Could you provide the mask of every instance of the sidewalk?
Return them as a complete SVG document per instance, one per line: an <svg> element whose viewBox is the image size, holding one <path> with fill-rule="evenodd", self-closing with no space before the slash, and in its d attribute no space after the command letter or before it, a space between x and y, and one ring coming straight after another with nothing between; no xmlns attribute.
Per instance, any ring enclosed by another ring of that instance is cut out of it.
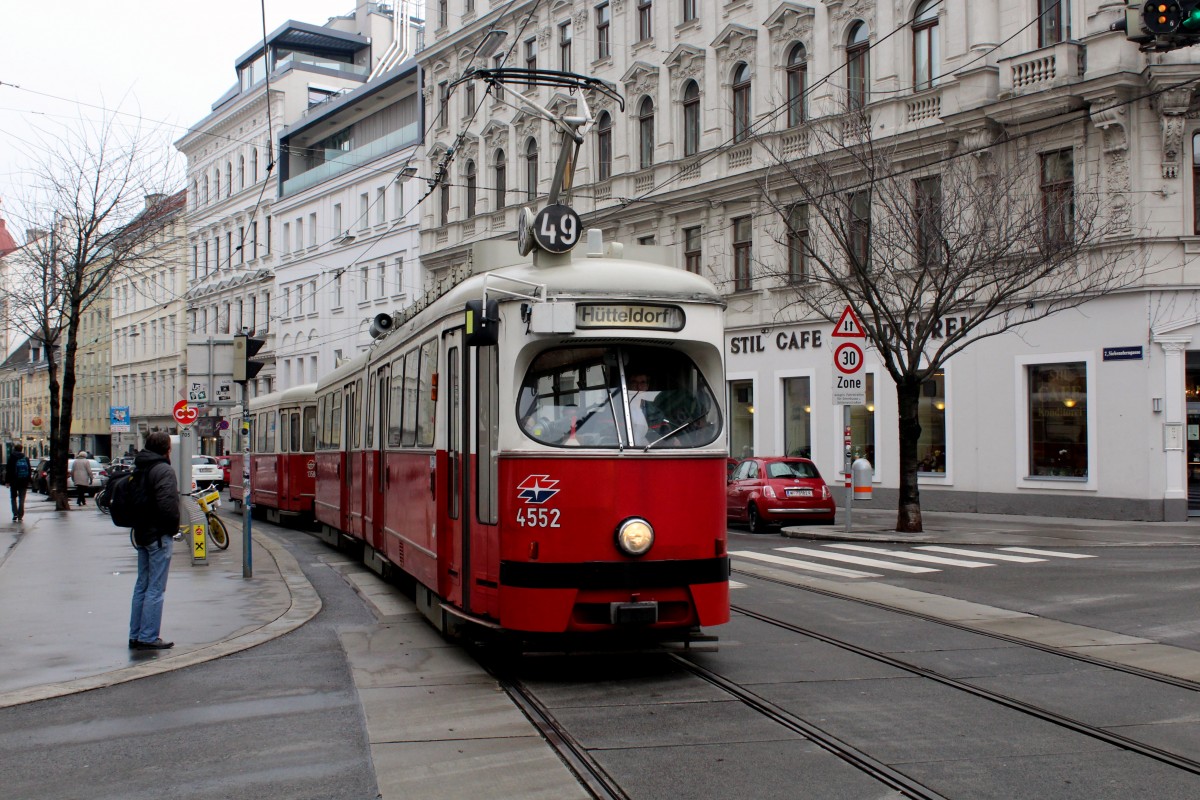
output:
<svg viewBox="0 0 1200 800"><path fill-rule="evenodd" d="M126 531L118 528L92 504L60 513L40 494L28 494L23 523L0 522L0 648L4 652L6 669L0 672L0 708L110 685L199 663L243 650L302 625L319 611L322 603L291 556L267 537L256 536L252 554L253 578L242 578L242 543L239 525L230 525L231 546L225 552L209 547L207 565L192 565L189 540L176 542L168 582L161 636L176 643L169 651L131 651L127 648L131 593L137 570L136 554Z"/></svg>

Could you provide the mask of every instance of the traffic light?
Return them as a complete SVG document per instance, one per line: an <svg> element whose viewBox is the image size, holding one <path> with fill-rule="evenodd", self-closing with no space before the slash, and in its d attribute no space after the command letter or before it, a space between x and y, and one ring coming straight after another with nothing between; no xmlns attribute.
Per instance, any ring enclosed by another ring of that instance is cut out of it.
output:
<svg viewBox="0 0 1200 800"><path fill-rule="evenodd" d="M233 339L233 354L232 375L235 382L246 382L256 377L263 367L263 363L249 360L259 352L266 343L264 339L252 338L244 334L236 334Z"/></svg>
<svg viewBox="0 0 1200 800"><path fill-rule="evenodd" d="M1142 16L1143 25L1148 32L1156 36L1171 34L1175 32L1180 26L1182 11L1179 0L1150 0L1144 4Z"/></svg>
<svg viewBox="0 0 1200 800"><path fill-rule="evenodd" d="M1163 52L1200 44L1200 0L1132 0L1127 4L1125 19L1114 23L1109 29L1125 31L1127 39L1139 43L1142 50Z"/></svg>

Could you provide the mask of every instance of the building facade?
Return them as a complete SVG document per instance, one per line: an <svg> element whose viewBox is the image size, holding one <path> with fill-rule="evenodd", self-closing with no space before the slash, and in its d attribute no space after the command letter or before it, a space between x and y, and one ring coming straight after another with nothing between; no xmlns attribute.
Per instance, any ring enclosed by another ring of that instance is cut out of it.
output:
<svg viewBox="0 0 1200 800"><path fill-rule="evenodd" d="M188 332L185 300L188 289L188 270L186 217L187 192L181 191L167 198L157 196L147 199L147 212L153 207L153 217L135 220L134 224L150 224L158 228L136 260L131 259L129 267L114 275L111 284L111 402L102 408L104 428L111 433L111 455L118 456L141 450L149 432L177 430L171 413L186 379L186 345Z"/></svg>
<svg viewBox="0 0 1200 800"><path fill-rule="evenodd" d="M212 113L192 127L175 145L187 157L189 289L187 295L189 334L198 343L213 334L227 335L245 330L268 342L258 357L267 364L249 388L251 395L273 391L278 380L274 362L279 314L275 287L282 232L274 207L278 195L277 138L285 126L304 118L310 109L366 83L374 67L390 55L394 24L389 6L361 1L352 13L332 18L323 26L289 20L241 56L235 63L237 83L213 105ZM288 230L305 242L308 233Z"/></svg>
<svg viewBox="0 0 1200 800"><path fill-rule="evenodd" d="M801 231L778 212L794 204L794 190L772 180L780 165L802 157L820 132L854 117L857 140L910 150L914 180L936 174L938 159L968 149L1021 154L1046 172L1030 175L1033 202L1097 196L1111 227L1104 244L1147 266L1133 285L1012 331L972 342L923 387L919 479L923 508L1177 521L1199 511L1200 443L1200 272L1194 256L1200 248L1200 151L1195 81L1200 77L1200 52L1145 53L1109 25L1124 19L1125 4L1111 0L914 0L899 3L852 0L689 2L658 0L588 0L497 4L451 0L420 57L430 87L450 87L469 65L559 67L609 81L624 94L625 108L597 97L571 203L607 239L673 248L679 268L703 273L727 294L726 409L731 454L809 454L833 484L842 468L847 426L855 453L873 461L876 504L893 502L898 488L897 395L878 352L865 351L867 402L849 407L834 402L833 320L806 304L804 263L789 244ZM422 259L433 277L463 266L472 241L513 235L518 207L544 205L558 139L548 123L489 94L481 109L459 84L428 136L428 174L454 149L441 202L425 205L422 221ZM529 95L551 109L570 109L574 98L542 87ZM860 220L865 234L887 223L884 210L869 209ZM508 38L477 53L492 28L510 31ZM430 88L427 114L441 102ZM934 320L950 332L957 317Z"/></svg>
<svg viewBox="0 0 1200 800"><path fill-rule="evenodd" d="M419 196L405 169L411 166L423 133L420 75L415 61L410 59L360 87L311 108L304 118L289 127L280 138L281 166L279 196L273 208L281 230L275 268L277 315L275 357L278 389L313 382L336 367L341 359L353 357L371 345L370 324L374 315L394 313L408 305L422 284L419 254L418 214L411 210Z"/></svg>

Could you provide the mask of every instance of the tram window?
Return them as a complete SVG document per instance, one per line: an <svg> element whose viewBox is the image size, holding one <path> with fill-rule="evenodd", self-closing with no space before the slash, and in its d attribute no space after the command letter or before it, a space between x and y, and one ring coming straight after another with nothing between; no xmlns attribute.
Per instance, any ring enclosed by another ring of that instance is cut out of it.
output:
<svg viewBox="0 0 1200 800"><path fill-rule="evenodd" d="M368 390L366 421L366 447L373 450L375 443L375 420L377 412L377 396L375 390L376 374L372 374L367 382Z"/></svg>
<svg viewBox="0 0 1200 800"><path fill-rule="evenodd" d="M425 447L432 446L434 442L436 406L433 394L433 382L437 367L437 340L431 339L421 345L420 371L417 425L417 445Z"/></svg>
<svg viewBox="0 0 1200 800"><path fill-rule="evenodd" d="M536 358L527 371L518 400L518 420L524 433L537 441L555 446L612 448L633 446L658 449L699 447L714 443L722 430L718 404L702 374L686 353L641 344L590 348L571 347L545 351Z"/></svg>
<svg viewBox="0 0 1200 800"><path fill-rule="evenodd" d="M303 409L303 432L304 436L302 444L302 451L310 453L315 451L315 442L317 427L317 410L315 406L308 406Z"/></svg>
<svg viewBox="0 0 1200 800"><path fill-rule="evenodd" d="M257 421L256 428L257 432L256 437L257 445L254 452L261 453L266 453L266 416L263 412L257 415Z"/></svg>
<svg viewBox="0 0 1200 800"><path fill-rule="evenodd" d="M277 412L273 410L268 413L267 419L266 443L264 452L272 453L276 452L276 439L277 417Z"/></svg>
<svg viewBox="0 0 1200 800"><path fill-rule="evenodd" d="M335 449L340 447L342 443L342 393L340 391L333 393L331 418L332 424L330 443L331 447Z"/></svg>
<svg viewBox="0 0 1200 800"><path fill-rule="evenodd" d="M326 396L322 396L318 398L317 407L317 432L317 440L316 445L317 449L324 449L324 442L325 436L322 426L325 418Z"/></svg>
<svg viewBox="0 0 1200 800"><path fill-rule="evenodd" d="M353 426L352 443L353 448L357 450L361 448L361 426L362 404L362 380L360 379L355 383L354 399L354 403L352 411Z"/></svg>
<svg viewBox="0 0 1200 800"><path fill-rule="evenodd" d="M401 425L402 437L401 445L410 446L416 444L417 421L418 377L418 362L419 352L415 348L405 355L405 378L403 386L403 417Z"/></svg>
<svg viewBox="0 0 1200 800"><path fill-rule="evenodd" d="M398 447L401 443L401 431L403 392L403 358L392 361L391 370L390 401L389 408L388 433L388 447Z"/></svg>
<svg viewBox="0 0 1200 800"><path fill-rule="evenodd" d="M300 415L299 411L292 411L289 416L289 429L286 450L288 452L297 452L300 448L301 437L300 434Z"/></svg>

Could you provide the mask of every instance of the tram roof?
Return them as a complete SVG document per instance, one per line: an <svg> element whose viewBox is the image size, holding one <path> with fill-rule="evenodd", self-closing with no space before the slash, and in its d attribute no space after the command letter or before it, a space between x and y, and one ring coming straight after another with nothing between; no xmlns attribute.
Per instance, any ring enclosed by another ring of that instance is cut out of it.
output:
<svg viewBox="0 0 1200 800"><path fill-rule="evenodd" d="M288 389L259 396L250 400L249 407L251 411L273 406L296 404L307 400L311 401L315 396L317 383L309 383L288 388Z"/></svg>

